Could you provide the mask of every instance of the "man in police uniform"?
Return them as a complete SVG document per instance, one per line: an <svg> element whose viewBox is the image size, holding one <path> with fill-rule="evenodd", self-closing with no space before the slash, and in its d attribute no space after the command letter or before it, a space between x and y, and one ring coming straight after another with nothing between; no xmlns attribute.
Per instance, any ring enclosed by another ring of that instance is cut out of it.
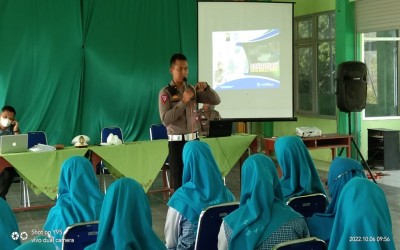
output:
<svg viewBox="0 0 400 250"><path fill-rule="evenodd" d="M221 118L220 113L216 110L214 109L215 105L203 104L202 108L198 111L199 122L200 124L199 131L202 136L208 136L209 131L210 121L216 120L220 120Z"/></svg>
<svg viewBox="0 0 400 250"><path fill-rule="evenodd" d="M170 72L173 78L168 85L160 90L159 95L159 112L162 123L166 126L168 135L169 159L171 182L171 187L175 190L179 188L182 184L183 165L182 154L184 144L189 141L198 139L197 116L198 107L197 102L206 103L214 105L220 104L220 98L216 92L205 82L199 82L194 86L187 84L186 80L188 75L188 63L186 57L182 54L174 54L170 60Z"/></svg>

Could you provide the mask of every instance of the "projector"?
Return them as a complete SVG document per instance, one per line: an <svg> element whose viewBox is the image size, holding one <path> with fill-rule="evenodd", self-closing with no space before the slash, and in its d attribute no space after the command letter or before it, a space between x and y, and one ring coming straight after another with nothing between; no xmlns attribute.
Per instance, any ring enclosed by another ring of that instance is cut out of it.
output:
<svg viewBox="0 0 400 250"><path fill-rule="evenodd" d="M321 130L316 127L297 127L296 130L296 135L297 135L301 137L312 137L321 136Z"/></svg>

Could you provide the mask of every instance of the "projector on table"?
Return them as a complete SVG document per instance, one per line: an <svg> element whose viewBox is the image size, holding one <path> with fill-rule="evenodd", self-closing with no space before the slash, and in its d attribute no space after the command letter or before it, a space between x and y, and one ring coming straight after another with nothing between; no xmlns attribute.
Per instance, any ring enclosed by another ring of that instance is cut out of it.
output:
<svg viewBox="0 0 400 250"><path fill-rule="evenodd" d="M296 130L296 135L300 136L301 137L312 137L321 136L321 130L316 127L297 127Z"/></svg>

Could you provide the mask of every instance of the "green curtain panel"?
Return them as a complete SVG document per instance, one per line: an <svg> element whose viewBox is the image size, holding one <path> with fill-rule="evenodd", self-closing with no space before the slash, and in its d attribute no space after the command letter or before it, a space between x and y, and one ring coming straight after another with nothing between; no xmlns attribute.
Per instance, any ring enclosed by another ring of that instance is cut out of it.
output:
<svg viewBox="0 0 400 250"><path fill-rule="evenodd" d="M63 142L70 139L76 131L79 97L81 85L82 63L82 40L80 6L79 2L75 1L49 0L34 1L12 0L1 0L0 6L0 105L11 105L15 107L22 132L37 130L44 130L48 135L49 140L55 142Z"/></svg>
<svg viewBox="0 0 400 250"><path fill-rule="evenodd" d="M150 0L142 1L120 0L113 1L99 0L43 0L39 1L21 0L1 0L0 8L0 104L13 105L17 110L17 116L23 132L42 130L47 133L50 144L62 143L69 145L73 137L78 134L87 134L91 139L91 144L100 142L100 129L109 126L120 126L124 133L124 139L128 141L145 140L149 139L149 128L152 123L160 123L158 111L158 93L161 87L166 86L170 80L169 59L172 54L182 52L188 56L190 71L189 82L197 82L197 0Z"/></svg>

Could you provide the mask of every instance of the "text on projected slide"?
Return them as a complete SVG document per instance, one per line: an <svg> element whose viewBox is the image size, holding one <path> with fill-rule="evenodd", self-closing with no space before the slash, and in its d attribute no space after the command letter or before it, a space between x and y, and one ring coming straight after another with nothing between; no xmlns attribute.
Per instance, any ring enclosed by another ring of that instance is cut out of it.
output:
<svg viewBox="0 0 400 250"><path fill-rule="evenodd" d="M212 33L213 53L213 88L217 90L249 89L270 88L276 88L280 87L280 67L279 29L267 29L265 30L231 31L220 31Z"/></svg>

